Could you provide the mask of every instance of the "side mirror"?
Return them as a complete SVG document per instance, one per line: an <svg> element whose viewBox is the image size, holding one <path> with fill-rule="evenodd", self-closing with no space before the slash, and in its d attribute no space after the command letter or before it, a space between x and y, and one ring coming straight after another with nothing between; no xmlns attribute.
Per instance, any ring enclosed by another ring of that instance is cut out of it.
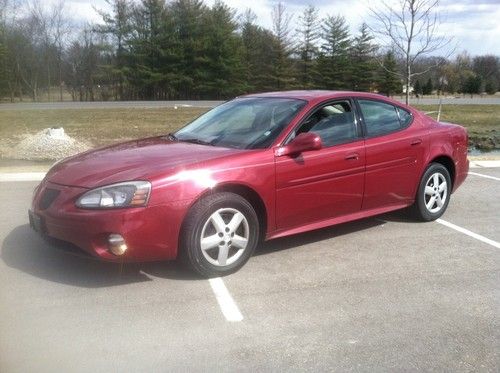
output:
<svg viewBox="0 0 500 373"><path fill-rule="evenodd" d="M275 156L279 157L289 155L295 155L301 153L305 151L318 150L322 148L322 142L320 136L312 132L308 132L306 133L302 133L295 137L291 142L284 146L280 147L275 150Z"/></svg>

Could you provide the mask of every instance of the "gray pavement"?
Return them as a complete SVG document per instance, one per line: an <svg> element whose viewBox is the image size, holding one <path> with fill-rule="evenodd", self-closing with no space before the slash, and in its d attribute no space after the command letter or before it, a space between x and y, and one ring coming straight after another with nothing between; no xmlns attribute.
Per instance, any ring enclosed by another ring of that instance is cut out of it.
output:
<svg viewBox="0 0 500 373"><path fill-rule="evenodd" d="M211 108L225 102L223 101L191 101L107 101L103 102L99 101L89 102L61 102L39 103L26 102L22 103L0 103L0 110L41 110L48 109L52 110L61 109L102 109L113 108L117 109L122 108L148 108L179 107L190 107ZM431 98L411 98L410 105L438 105L441 99L443 104L470 105L496 105L500 104L500 97L483 97L476 96L472 98L468 97L461 97L443 96L443 99ZM394 99L404 103L404 97L395 95Z"/></svg>
<svg viewBox="0 0 500 373"><path fill-rule="evenodd" d="M0 372L107 371L362 371L498 371L500 366L500 249L437 223L417 223L398 212L269 242L263 245L240 272L223 279L244 318L242 322L227 322L222 313L208 281L196 277L172 263L152 263L124 267L85 259L57 250L34 234L27 225L26 212L35 182L0 182L0 200L3 210L0 222ZM500 238L500 181L471 175L452 198L449 208L443 219L498 242ZM478 173L500 178L500 169L473 169Z"/></svg>
<svg viewBox="0 0 500 373"><path fill-rule="evenodd" d="M72 102L68 101L64 102L35 103L31 102L17 103L4 103L0 104L0 110L43 110L47 109L51 110L62 109L109 109L144 108L149 108L180 107L188 107L211 108L223 102L224 101L204 101L199 101L105 101L83 102Z"/></svg>

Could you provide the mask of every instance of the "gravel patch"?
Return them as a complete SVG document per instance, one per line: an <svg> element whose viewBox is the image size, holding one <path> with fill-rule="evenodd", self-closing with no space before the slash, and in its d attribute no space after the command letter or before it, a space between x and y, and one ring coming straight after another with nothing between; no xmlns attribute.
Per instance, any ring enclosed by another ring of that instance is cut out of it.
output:
<svg viewBox="0 0 500 373"><path fill-rule="evenodd" d="M33 135L25 135L23 139L13 148L9 151L8 158L27 160L57 160L85 151L92 148L91 144L77 140L69 136L62 131L59 131L56 136L55 136L50 133L54 132L47 128Z"/></svg>

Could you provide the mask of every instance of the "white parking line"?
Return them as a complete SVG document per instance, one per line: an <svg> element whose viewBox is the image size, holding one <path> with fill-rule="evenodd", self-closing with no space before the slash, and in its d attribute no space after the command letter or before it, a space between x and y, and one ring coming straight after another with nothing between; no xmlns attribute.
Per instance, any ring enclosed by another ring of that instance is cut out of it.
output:
<svg viewBox="0 0 500 373"><path fill-rule="evenodd" d="M234 301L223 281L221 277L217 278L213 278L209 279L209 282L215 295L221 310L226 319L231 322L235 322L242 321L243 317L238 307Z"/></svg>
<svg viewBox="0 0 500 373"><path fill-rule="evenodd" d="M488 244L492 246L500 249L500 243L473 232L461 227L454 224L441 219L437 219L436 222L455 230L462 233Z"/></svg>
<svg viewBox="0 0 500 373"><path fill-rule="evenodd" d="M468 172L469 175L479 176L482 177L495 180L498 181L500 181L500 178L491 176L478 173L474 172Z"/></svg>
<svg viewBox="0 0 500 373"><path fill-rule="evenodd" d="M0 182L8 182L29 181L40 181L44 178L46 173L44 172L23 172L21 173L0 173Z"/></svg>

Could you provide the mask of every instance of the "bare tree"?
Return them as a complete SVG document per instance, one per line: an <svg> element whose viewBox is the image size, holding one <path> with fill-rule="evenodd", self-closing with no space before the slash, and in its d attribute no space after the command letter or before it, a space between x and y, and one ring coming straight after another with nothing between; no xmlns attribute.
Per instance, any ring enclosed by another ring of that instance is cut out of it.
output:
<svg viewBox="0 0 500 373"><path fill-rule="evenodd" d="M378 7L370 9L373 20L371 27L372 31L382 37L396 53L399 56L405 61L405 72L399 75L404 78L406 90L406 103L409 103L410 90L412 78L425 73L435 66L431 66L422 71L413 71L413 67L416 61L421 57L430 54L450 44L451 38L437 34L437 29L440 22L437 11L439 0L399 0L399 6L382 1Z"/></svg>
<svg viewBox="0 0 500 373"><path fill-rule="evenodd" d="M63 54L67 38L71 31L71 26L70 21L66 14L65 4L64 0L59 0L57 3L53 4L51 11L51 23L52 27L51 32L52 40L56 50L56 55L58 74L59 96L60 101L63 101Z"/></svg>

